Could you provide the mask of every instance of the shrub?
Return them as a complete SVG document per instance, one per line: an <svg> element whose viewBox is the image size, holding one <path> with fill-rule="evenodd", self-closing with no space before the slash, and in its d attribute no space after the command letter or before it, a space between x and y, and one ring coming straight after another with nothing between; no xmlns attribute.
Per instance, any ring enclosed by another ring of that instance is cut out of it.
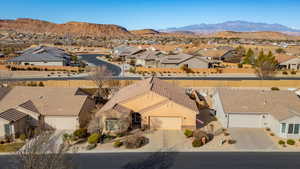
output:
<svg viewBox="0 0 300 169"><path fill-rule="evenodd" d="M95 144L88 144L86 148L88 150L94 149L97 145Z"/></svg>
<svg viewBox="0 0 300 169"><path fill-rule="evenodd" d="M184 133L184 135L188 138L192 137L193 135L193 131L192 131L188 129L186 129Z"/></svg>
<svg viewBox="0 0 300 169"><path fill-rule="evenodd" d="M279 140L278 143L280 145L285 145L285 141L281 140Z"/></svg>
<svg viewBox="0 0 300 169"><path fill-rule="evenodd" d="M75 130L73 134L75 136L79 138L86 138L88 136L87 129L85 128L81 128L76 130Z"/></svg>
<svg viewBox="0 0 300 169"><path fill-rule="evenodd" d="M39 86L41 87L45 87L44 86L43 82L39 82Z"/></svg>
<svg viewBox="0 0 300 169"><path fill-rule="evenodd" d="M296 75L298 73L296 71L292 70L291 73L292 75Z"/></svg>
<svg viewBox="0 0 300 169"><path fill-rule="evenodd" d="M236 140L231 139L227 141L229 142L227 143L231 144L235 144L236 142Z"/></svg>
<svg viewBox="0 0 300 169"><path fill-rule="evenodd" d="M266 128L266 131L271 131L271 129L270 128Z"/></svg>
<svg viewBox="0 0 300 169"><path fill-rule="evenodd" d="M199 139L195 139L194 141L193 139L192 146L195 147L201 147L203 145L201 141Z"/></svg>
<svg viewBox="0 0 300 169"><path fill-rule="evenodd" d="M91 144L97 144L99 140L100 136L100 134L96 133L92 134L92 135L88 137L88 143Z"/></svg>
<svg viewBox="0 0 300 169"><path fill-rule="evenodd" d="M116 148L121 147L123 144L124 143L118 140L114 142L113 146Z"/></svg>
<svg viewBox="0 0 300 169"><path fill-rule="evenodd" d="M270 133L270 136L275 136L275 134L274 133Z"/></svg>
<svg viewBox="0 0 300 169"><path fill-rule="evenodd" d="M288 139L287 142L288 145L295 145L295 140L291 139Z"/></svg>
<svg viewBox="0 0 300 169"><path fill-rule="evenodd" d="M207 142L209 139L208 134L206 132L199 130L197 130L193 132L193 137L195 137L195 138L200 140L201 139L204 137L205 137Z"/></svg>
<svg viewBox="0 0 300 169"><path fill-rule="evenodd" d="M67 141L67 140L71 139L72 136L67 133L63 134L63 141Z"/></svg>
<svg viewBox="0 0 300 169"><path fill-rule="evenodd" d="M277 87L272 87L271 90L274 91L278 91L281 90Z"/></svg>
<svg viewBox="0 0 300 169"><path fill-rule="evenodd" d="M288 72L287 71L283 71L282 74L284 75L288 75Z"/></svg>
<svg viewBox="0 0 300 169"><path fill-rule="evenodd" d="M119 137L124 137L126 134L122 132L121 133L117 133L116 136Z"/></svg>
<svg viewBox="0 0 300 169"><path fill-rule="evenodd" d="M127 148L132 149L139 148L146 144L147 142L147 138L143 136L134 136L136 135L132 136L126 139L126 141L124 143L126 147Z"/></svg>
<svg viewBox="0 0 300 169"><path fill-rule="evenodd" d="M25 141L26 139L26 135L25 134L21 134L19 138L21 139L19 140Z"/></svg>

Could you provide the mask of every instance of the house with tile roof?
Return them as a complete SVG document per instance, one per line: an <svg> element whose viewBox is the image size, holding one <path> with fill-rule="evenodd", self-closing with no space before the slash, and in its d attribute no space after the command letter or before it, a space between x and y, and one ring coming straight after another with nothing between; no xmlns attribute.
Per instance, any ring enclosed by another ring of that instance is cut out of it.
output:
<svg viewBox="0 0 300 169"><path fill-rule="evenodd" d="M169 68L179 68L182 66L186 66L189 68L209 68L210 62L210 61L203 57L195 56L182 53L174 55L168 55L160 59L160 66L158 67Z"/></svg>
<svg viewBox="0 0 300 169"><path fill-rule="evenodd" d="M284 60L280 60L279 65L280 68L283 69L296 70L300 70L300 57L288 57L288 58Z"/></svg>
<svg viewBox="0 0 300 169"><path fill-rule="evenodd" d="M18 132L20 133L15 126L23 126L24 129L29 127L34 128L39 127L43 129L70 130L74 130L86 126L91 115L91 111L95 106L95 102L89 95L78 92L78 88L41 87L25 87L17 86L9 90L0 87L0 137ZM23 123L25 119L26 123Z"/></svg>
<svg viewBox="0 0 300 169"><path fill-rule="evenodd" d="M225 128L269 128L278 136L284 138L300 138L300 100L299 96L295 93L291 91L277 91L250 89L239 89L219 88L213 97L213 107L216 111L216 116L221 123Z"/></svg>
<svg viewBox="0 0 300 169"><path fill-rule="evenodd" d="M123 88L112 97L95 115L102 118L101 124L105 124L105 131L110 132L119 132L123 130L138 128L160 129L167 130L179 130L188 128L191 129L196 129L196 116L198 113L198 109L194 100L190 99L188 95L185 93L185 89L153 77L138 82Z"/></svg>
<svg viewBox="0 0 300 169"><path fill-rule="evenodd" d="M5 62L12 64L25 65L30 65L35 66L33 65L40 66L65 66L69 64L70 60L70 55L68 54L62 49L54 47L43 46L40 46L36 47L30 48L24 51L23 51L21 55L15 58L11 59Z"/></svg>

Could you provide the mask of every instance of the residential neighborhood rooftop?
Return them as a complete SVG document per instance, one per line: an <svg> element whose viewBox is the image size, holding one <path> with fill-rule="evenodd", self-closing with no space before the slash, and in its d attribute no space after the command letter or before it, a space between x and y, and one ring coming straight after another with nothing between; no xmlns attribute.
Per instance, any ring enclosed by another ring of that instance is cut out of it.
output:
<svg viewBox="0 0 300 169"><path fill-rule="evenodd" d="M37 46L39 47L30 48L22 52L22 54L18 57L8 60L8 62L35 62L54 61L62 61L65 59L70 58L70 56L63 50L55 47L41 46Z"/></svg>
<svg viewBox="0 0 300 169"><path fill-rule="evenodd" d="M12 89L4 96L0 102L0 112L2 112L12 108L20 107L31 111L45 115L49 115L58 116L67 115L71 116L72 115L76 116L80 111L87 97L86 95L75 95L77 88L69 88L47 87L48 88L40 87L25 87L17 86Z"/></svg>
<svg viewBox="0 0 300 169"><path fill-rule="evenodd" d="M296 115L300 116L300 99L294 92L290 91L272 91L266 90L244 89L239 89L221 88L217 90L222 101L222 103L225 113L248 113L259 114L259 113L263 114L265 113L270 114L279 120L284 120L288 118L292 117Z"/></svg>
<svg viewBox="0 0 300 169"><path fill-rule="evenodd" d="M197 111L198 111L198 109L194 101L193 101L186 95L185 90L185 89L174 85L170 83L166 82L154 77L153 77L138 82L123 88L112 97L112 99L105 104L100 111L101 112L109 110L114 108L115 105L121 102L139 95L141 95L149 91L155 92L155 93L165 97L172 101L173 101L178 104L182 105L192 110Z"/></svg>

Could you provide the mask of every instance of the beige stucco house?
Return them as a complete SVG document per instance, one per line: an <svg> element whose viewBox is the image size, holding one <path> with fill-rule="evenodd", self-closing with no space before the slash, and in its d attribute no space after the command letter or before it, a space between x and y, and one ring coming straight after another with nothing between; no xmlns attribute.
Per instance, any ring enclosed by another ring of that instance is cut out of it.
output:
<svg viewBox="0 0 300 169"><path fill-rule="evenodd" d="M189 68L209 68L209 63L210 61L203 57L196 56L180 53L181 54L172 55L168 55L162 58L161 58L159 67L168 68L179 68L183 66L187 66Z"/></svg>
<svg viewBox="0 0 300 169"><path fill-rule="evenodd" d="M216 111L216 116L221 123L225 128L269 128L278 136L284 138L300 138L300 98L294 92L288 91L268 91L248 89L243 90L241 89L237 89L219 88L213 97L213 107Z"/></svg>
<svg viewBox="0 0 300 169"><path fill-rule="evenodd" d="M187 128L192 129L196 129L196 116L198 113L198 109L195 102L188 97L185 92L185 89L174 85L156 78L149 78L123 88L117 93L103 106L95 115L102 118L102 123L105 124L104 130L107 132L117 132L131 128L145 128L156 129L175 130L179 130Z"/></svg>
<svg viewBox="0 0 300 169"><path fill-rule="evenodd" d="M77 88L69 88L47 87L22 87L18 86L13 88L8 92L4 95L0 101L0 119L3 121L0 124L0 131L8 122L13 123L19 122L21 119L26 118L26 125L19 125L25 127L39 127L47 129L68 130L74 130L79 128L85 126L90 118L90 110L95 107L94 102L88 95L83 94L79 92ZM20 118L16 119L14 118L16 113L17 113ZM4 119L1 115L5 114ZM0 132L0 136L4 134ZM10 119L15 119L12 122ZM10 133L15 135L15 132Z"/></svg>
<svg viewBox="0 0 300 169"><path fill-rule="evenodd" d="M300 57L293 57L295 58L291 58L287 60L283 61L279 63L279 66L284 69L296 70L300 70Z"/></svg>

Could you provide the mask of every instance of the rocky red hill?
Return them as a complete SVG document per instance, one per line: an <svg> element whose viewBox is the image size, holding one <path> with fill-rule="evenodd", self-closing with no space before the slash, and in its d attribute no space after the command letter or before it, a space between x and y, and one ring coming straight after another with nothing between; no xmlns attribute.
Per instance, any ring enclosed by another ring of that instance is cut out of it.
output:
<svg viewBox="0 0 300 169"><path fill-rule="evenodd" d="M20 18L22 19L10 20L0 20L0 30L11 30L24 33L38 33L55 34L62 35L81 36L104 37L129 37L134 35L124 28L116 25L99 24L95 24L82 22L70 22L62 24L58 24L50 22L40 20L28 19Z"/></svg>

